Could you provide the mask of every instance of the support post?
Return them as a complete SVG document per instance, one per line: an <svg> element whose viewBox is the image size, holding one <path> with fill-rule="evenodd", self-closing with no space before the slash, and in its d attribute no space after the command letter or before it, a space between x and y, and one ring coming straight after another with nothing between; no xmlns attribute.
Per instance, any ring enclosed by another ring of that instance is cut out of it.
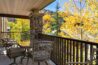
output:
<svg viewBox="0 0 98 65"><path fill-rule="evenodd" d="M98 61L98 51L96 53L96 58ZM96 65L98 65L98 62L96 60ZM97 44L97 48L98 50L98 45Z"/></svg>
<svg viewBox="0 0 98 65"><path fill-rule="evenodd" d="M33 48L34 42L36 39L38 35L38 33L42 33L42 16L44 15L40 14L34 14L34 12L33 12L30 17L30 39L31 45Z"/></svg>
<svg viewBox="0 0 98 65"><path fill-rule="evenodd" d="M30 17L30 44L33 49L32 50L34 53L34 49L35 47L34 48L37 38L38 40L38 33L41 33L42 31L42 17L39 13L38 15L38 11L37 14L34 12L33 11ZM34 60L34 59L33 58L33 60Z"/></svg>

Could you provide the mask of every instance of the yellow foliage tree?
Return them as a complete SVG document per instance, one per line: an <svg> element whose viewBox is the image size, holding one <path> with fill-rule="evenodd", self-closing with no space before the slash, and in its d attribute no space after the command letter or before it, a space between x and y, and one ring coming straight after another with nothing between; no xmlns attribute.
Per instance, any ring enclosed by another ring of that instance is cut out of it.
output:
<svg viewBox="0 0 98 65"><path fill-rule="evenodd" d="M28 39L28 43L21 42L22 38L22 34L26 33L25 32L29 32L30 28L30 21L27 19L23 19L17 18L16 17L15 22L10 22L9 20L8 25L9 25L11 29L10 32L12 32L11 37L12 38L16 40L20 45L25 45L25 46L29 45L29 41ZM27 35L23 35L27 38L29 36ZM30 33L28 33L28 34L29 34Z"/></svg>
<svg viewBox="0 0 98 65"><path fill-rule="evenodd" d="M96 41L94 40L98 39L98 21L97 23L98 19L98 12L97 14L98 10L98 6L97 8L98 3L97 0L88 0L84 1L80 0L82 1L79 0L78 2L79 4L81 1L82 7L84 5L86 6L82 9L80 9L76 4L78 3L72 2L73 1L75 0L72 0L71 2L69 1L64 4L67 5L63 7L65 7L65 12L61 13L63 12L60 13L61 18L62 16L65 22L61 25L60 30L61 30L61 34L59 35L64 36L64 33L68 33L66 34L70 35L70 37L78 39L81 39L81 33L83 36L82 35L83 39L82 37L83 40ZM85 2L86 4L83 3ZM66 13L67 12L69 13Z"/></svg>

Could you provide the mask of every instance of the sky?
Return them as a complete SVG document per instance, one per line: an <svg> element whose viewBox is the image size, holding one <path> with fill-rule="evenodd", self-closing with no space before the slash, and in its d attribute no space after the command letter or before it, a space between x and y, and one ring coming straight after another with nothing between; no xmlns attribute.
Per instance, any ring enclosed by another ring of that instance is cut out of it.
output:
<svg viewBox="0 0 98 65"><path fill-rule="evenodd" d="M56 0L56 1L52 3L45 8L47 10L56 11L56 8L57 2L60 2L60 7L62 7L65 1L66 2L68 0ZM62 10L62 8L59 9Z"/></svg>
<svg viewBox="0 0 98 65"><path fill-rule="evenodd" d="M65 2L70 1L72 0L54 0L56 1L52 3L45 8L46 10L55 11L56 11L56 6L59 1L60 10L59 8L60 11L64 9L61 7L63 7ZM73 0L75 1L78 8L80 8L80 2L79 4L78 0ZM82 5L83 8L84 6L84 4L85 0L83 0Z"/></svg>

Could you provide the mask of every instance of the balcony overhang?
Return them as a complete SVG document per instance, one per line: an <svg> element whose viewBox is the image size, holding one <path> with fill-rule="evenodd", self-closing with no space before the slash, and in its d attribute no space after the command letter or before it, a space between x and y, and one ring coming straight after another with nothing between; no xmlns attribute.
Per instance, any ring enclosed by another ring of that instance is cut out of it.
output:
<svg viewBox="0 0 98 65"><path fill-rule="evenodd" d="M7 16L12 17L19 17L17 16L21 17L28 18L32 10L41 10L42 9L54 1L55 0L0 0L0 16L5 16L9 17Z"/></svg>

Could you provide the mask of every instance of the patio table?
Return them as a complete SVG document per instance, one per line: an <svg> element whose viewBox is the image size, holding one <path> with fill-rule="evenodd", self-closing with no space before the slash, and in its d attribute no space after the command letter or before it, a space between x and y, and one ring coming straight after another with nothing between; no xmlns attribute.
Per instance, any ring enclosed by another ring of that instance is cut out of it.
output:
<svg viewBox="0 0 98 65"><path fill-rule="evenodd" d="M28 62L28 53L31 51L29 50L33 47L27 46L21 46L21 45L19 46L25 50L24 56L21 58L21 62L20 62L22 65L22 61L25 59L27 59L27 64Z"/></svg>
<svg viewBox="0 0 98 65"><path fill-rule="evenodd" d="M47 49L52 48L52 45L53 41L41 40L43 41L37 41L39 49L40 48L49 48Z"/></svg>

